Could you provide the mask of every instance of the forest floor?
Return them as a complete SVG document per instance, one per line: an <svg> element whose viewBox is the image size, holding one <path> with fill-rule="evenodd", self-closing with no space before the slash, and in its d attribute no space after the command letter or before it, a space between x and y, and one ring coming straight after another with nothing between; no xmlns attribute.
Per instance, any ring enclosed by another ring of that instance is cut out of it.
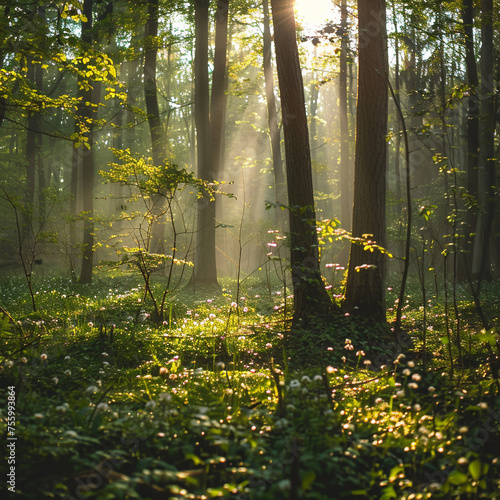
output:
<svg viewBox="0 0 500 500"><path fill-rule="evenodd" d="M223 497L238 499L459 499L500 498L500 392L497 372L500 283L485 284L481 297L484 314L492 323L486 332L466 288L458 289L455 303L445 303L443 291L428 292L430 298L424 311L419 290L410 288L404 308L404 326L411 340L398 350L377 340L384 328L348 319L303 333L305 340L298 354L286 350L291 300L283 289L248 279L241 288L227 280L221 294L203 297L183 292L169 296L164 322L153 323L147 301L136 277L98 275L92 285L80 285L59 277L39 278L35 284L37 313L32 312L31 300L21 277L1 278L0 303L6 314L0 322L0 410L2 433L1 490L16 491L15 498L114 499L205 499ZM388 304L396 301L396 290L388 290Z"/></svg>

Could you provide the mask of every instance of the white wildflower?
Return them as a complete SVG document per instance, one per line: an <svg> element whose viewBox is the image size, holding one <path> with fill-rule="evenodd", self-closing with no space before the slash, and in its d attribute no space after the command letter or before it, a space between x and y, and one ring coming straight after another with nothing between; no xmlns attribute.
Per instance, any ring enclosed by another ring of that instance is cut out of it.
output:
<svg viewBox="0 0 500 500"><path fill-rule="evenodd" d="M156 402L153 400L151 400L146 403L145 407L147 410L151 410L155 408L156 406Z"/></svg>
<svg viewBox="0 0 500 500"><path fill-rule="evenodd" d="M167 393L161 393L159 396L159 401L162 402L167 403L171 401L172 399L172 398L171 394Z"/></svg>

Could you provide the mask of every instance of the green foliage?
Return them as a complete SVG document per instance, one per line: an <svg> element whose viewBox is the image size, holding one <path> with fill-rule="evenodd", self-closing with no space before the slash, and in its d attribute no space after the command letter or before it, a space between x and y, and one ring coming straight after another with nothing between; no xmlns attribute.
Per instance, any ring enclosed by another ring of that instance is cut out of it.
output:
<svg viewBox="0 0 500 500"><path fill-rule="evenodd" d="M204 184L202 180L196 178L193 173L187 171L187 170L169 162L165 161L164 165L157 166L152 164L152 159L139 156L132 155L129 149L121 150L110 148L119 161L119 163L110 163L110 171L101 171L100 174L109 182L114 182L137 188L141 196L149 197L155 194L161 194L172 198L177 190L182 186L189 186L197 188L199 190L210 187Z"/></svg>
<svg viewBox="0 0 500 500"><path fill-rule="evenodd" d="M334 325L325 323L312 330L296 333L303 340L283 353L287 333L280 310L282 294L267 295L265 287L249 281L236 303L229 282L220 296L203 299L185 293L172 297L169 323L153 324L142 303L143 289L131 278L118 273L114 279L102 275L93 287L55 278L37 281L36 286L45 291L39 298L41 313L29 313L29 298L17 279L2 283L0 298L13 319L3 319L0 388L3 397L9 386L16 386L16 437L26 445L18 449L16 492L27 498L63 498L83 496L90 498L193 498L310 499L373 498L396 499L432 498L441 499L496 498L500 484L500 438L498 381L487 375L480 361L488 345L496 349L497 334L474 328L473 310L468 311L465 293L462 308L469 317L471 344L468 366L456 380L449 376L440 338L444 336L439 302L431 303L434 312L428 347L434 355L426 370L421 363L420 329L421 311L407 303L405 319L416 345L410 350L393 341L388 329L347 317ZM486 310L497 306L498 284L487 290ZM19 345L19 336L36 335L36 342ZM274 301L277 312L269 313L269 301Z"/></svg>

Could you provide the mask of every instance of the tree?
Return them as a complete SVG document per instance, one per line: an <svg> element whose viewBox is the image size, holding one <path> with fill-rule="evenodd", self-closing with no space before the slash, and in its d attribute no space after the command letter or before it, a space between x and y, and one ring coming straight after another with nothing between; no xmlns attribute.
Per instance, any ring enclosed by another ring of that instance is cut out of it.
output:
<svg viewBox="0 0 500 500"><path fill-rule="evenodd" d="M294 14L294 0L271 0L274 29L276 58L282 109L282 116L284 133L287 185L289 209L291 268L294 297L294 325L298 325L316 316L329 315L334 307L325 289L319 267L318 239L316 229L316 218L314 204L312 174L309 138L305 105L303 82L299 61Z"/></svg>
<svg viewBox="0 0 500 500"><path fill-rule="evenodd" d="M384 254L372 245L385 246L386 205L386 141L388 110L388 101L386 35L386 9L385 0L358 0L358 27L359 31L358 50L358 87L356 127L355 170L352 233L354 237L359 239L368 238L367 245L354 241L351 245L344 308L349 314L358 314L377 321L385 322ZM364 251L365 246L369 246L371 251Z"/></svg>
<svg viewBox="0 0 500 500"><path fill-rule="evenodd" d="M82 119L87 123L86 146L82 152L83 192L82 198L83 202L84 223L83 232L83 248L80 279L80 283L90 283L92 279L94 248L94 179L95 171L93 141L93 106L96 95L96 91L89 82L83 92ZM82 21L81 39L83 49L90 50L92 42L92 30L93 0L84 0L83 7L83 13L85 17Z"/></svg>
<svg viewBox="0 0 500 500"><path fill-rule="evenodd" d="M224 117L227 97L226 91L227 48L229 0L218 0L216 14L215 12L216 30L214 61L214 65L212 77L212 84L210 110L210 136L212 148L212 162L214 177L216 180L221 174L222 159L224 155L223 146L224 124L225 122Z"/></svg>
<svg viewBox="0 0 500 500"><path fill-rule="evenodd" d="M285 194L284 189L285 183L281 153L280 136L276 106L276 100L274 92L274 82L272 64L272 49L271 45L272 41L270 26L269 5L269 0L263 0L263 69L264 73L268 123L271 147L274 179L275 197L275 202L286 204Z"/></svg>
<svg viewBox="0 0 500 500"><path fill-rule="evenodd" d="M144 85L145 101L152 148L152 157L154 165L162 165L166 157L166 139L160 113L157 91L156 72L158 48L158 32L159 0L147 0L147 20L145 28L144 76ZM151 202L153 206L152 212L155 217L151 230L151 240L148 246L151 253L163 254L165 250L164 233L165 226L159 218L164 210L165 200L165 193L158 192L151 195Z"/></svg>
<svg viewBox="0 0 500 500"><path fill-rule="evenodd" d="M478 161L479 139L479 122L478 77L477 67L474 44L474 4L473 0L463 0L463 5L461 11L465 41L465 57L467 81L469 88L469 93L467 115L467 162L466 166L467 178L467 189L468 195L477 199L478 183ZM468 276L472 276L472 260L468 257L472 247L472 242L471 233L475 232L477 221L477 215L475 210L467 210L467 230L463 247L466 257L459 267L459 276L462 281Z"/></svg>
<svg viewBox="0 0 500 500"><path fill-rule="evenodd" d="M350 153L349 148L349 135L347 89L347 68L349 35L348 30L347 7L347 0L341 0L341 41L340 62L339 85L339 102L340 124L340 143L341 147L340 170L341 202L341 221L343 228L348 231L351 229L352 207L351 184Z"/></svg>
<svg viewBox="0 0 500 500"><path fill-rule="evenodd" d="M35 207L35 189L38 179L38 218L41 224L45 217L45 205L44 200L45 176L44 165L42 157L43 136L42 135L42 122L40 112L31 112L28 117L26 140L27 172L27 203L31 205L32 215ZM43 74L42 61L41 57L36 57L36 62L32 55L29 55L27 59L27 78L40 95L43 91ZM38 6L34 8L34 14L31 22L34 38L40 40L46 31L45 20L45 6Z"/></svg>
<svg viewBox="0 0 500 500"><path fill-rule="evenodd" d="M210 138L210 110L209 87L208 59L209 21L209 0L194 0L195 14L195 115L197 147L198 178L208 182L214 182L214 176L212 152ZM198 199L197 208L196 243L193 279L194 285L217 285L217 276L215 239L215 201L210 193L204 190L202 196Z"/></svg>
<svg viewBox="0 0 500 500"><path fill-rule="evenodd" d="M493 68L493 0L482 0L481 5L481 78L480 95L481 99L480 110L480 149L478 171L478 188L480 212L478 217L476 235L474 241L474 247L472 269L473 277L481 284L481 280L488 280L492 279L491 268L491 256L490 247L495 210L495 149L494 145L495 127L495 106Z"/></svg>

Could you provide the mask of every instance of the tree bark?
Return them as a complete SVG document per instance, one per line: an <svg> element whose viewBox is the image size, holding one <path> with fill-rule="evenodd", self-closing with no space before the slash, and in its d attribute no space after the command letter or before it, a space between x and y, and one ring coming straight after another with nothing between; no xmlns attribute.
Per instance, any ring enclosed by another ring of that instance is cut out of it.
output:
<svg viewBox="0 0 500 500"><path fill-rule="evenodd" d="M26 157L27 161L26 166L26 177L27 181L26 192L26 201L33 211L35 201L36 175L37 142L37 130L38 124L37 115L30 113L27 122L26 145ZM30 58L28 62L27 75L28 80L35 84L35 65Z"/></svg>
<svg viewBox="0 0 500 500"><path fill-rule="evenodd" d="M481 78L480 95L481 99L480 108L480 150L478 170L478 191L480 212L478 218L476 234L474 241L474 247L472 271L473 278L480 284L484 280L492 279L490 247L493 223L495 212L495 152L494 145L495 123L495 112L493 66L493 0L482 0L481 5L482 10L481 25Z"/></svg>
<svg viewBox="0 0 500 500"><path fill-rule="evenodd" d="M227 59L228 23L229 0L219 0L217 6L215 17L216 25L215 50L214 57L214 67L212 77L212 84L210 114L210 133L213 168L213 174L215 179L219 179L222 173L221 164L221 159L224 155L223 147L224 121L224 117L227 97L226 93Z"/></svg>
<svg viewBox="0 0 500 500"><path fill-rule="evenodd" d="M94 249L94 220L93 222L94 208L93 204L94 198L94 177L95 171L93 145L93 124L92 109L91 105L94 101L94 90L90 87L83 91L83 102L82 119L87 120L88 130L86 134L88 141L88 147L82 147L82 179L83 195L82 195L84 219L83 230L83 238L82 259L80 277L80 283L90 283L92 280ZM93 0L84 0L83 7L83 13L86 17L88 21L82 23L82 31L81 35L83 48L89 48L92 42L92 37L91 33L92 27Z"/></svg>
<svg viewBox="0 0 500 500"><path fill-rule="evenodd" d="M208 182L214 182L214 175L210 137L210 112L209 89L208 59L209 21L209 0L194 0L195 16L195 117L197 144L198 177ZM196 247L195 252L193 282L195 286L202 285L217 285L216 253L215 246L215 201L211 200L208 192L204 192L197 203Z"/></svg>
<svg viewBox="0 0 500 500"><path fill-rule="evenodd" d="M293 0L271 0L274 29L276 57L282 108L285 148L287 186L289 207L291 267L294 295L294 313L293 322L296 326L316 316L323 316L331 313L333 305L325 289L319 267L318 244L314 203L310 148L306 114L303 83L297 47Z"/></svg>
<svg viewBox="0 0 500 500"><path fill-rule="evenodd" d="M145 26L144 80L144 89L146 109L151 140L153 164L157 166L162 165L166 157L166 149L164 129L160 116L157 90L156 73L158 46L158 18L159 0L148 0L147 7L147 21ZM159 254L165 254L165 225L161 221L165 205L165 197L163 191L151 196L151 212L152 218L150 240L146 246L147 250L152 253Z"/></svg>
<svg viewBox="0 0 500 500"><path fill-rule="evenodd" d="M358 91L356 125L355 176L354 187L353 221L352 232L354 237L359 238L370 235L369 240L381 246L385 246L386 200L386 141L388 110L387 61L386 42L386 9L385 0L359 0L358 5L359 38L358 47ZM344 309L351 314L358 314L376 321L385 322L385 257L379 250L364 251L364 245L352 242L350 254Z"/></svg>
<svg viewBox="0 0 500 500"><path fill-rule="evenodd" d="M464 0L461 12L462 16L465 39L465 58L467 77L467 82L469 86L469 91L467 123L467 194L477 200L478 192L478 164L479 142L479 101L477 93L479 84L476 59L475 55L473 26L474 24L474 4L473 0ZM472 250L473 237L470 233L474 233L477 225L477 211L473 208L467 211L466 232L462 249L464 255L458 268L458 279L461 281L467 280L467 276L472 276L472 260L469 255Z"/></svg>
<svg viewBox="0 0 500 500"><path fill-rule="evenodd" d="M281 154L280 133L278 125L278 117L276 105L276 100L274 92L274 81L272 63L272 49L271 51L272 40L270 27L269 4L269 0L263 0L263 67L267 108L267 113L273 168L275 197L274 202L286 205L287 201L286 199L285 182L282 158ZM276 210L276 214L281 214L282 210ZM276 222L279 222L281 218L277 215Z"/></svg>
<svg viewBox="0 0 500 500"><path fill-rule="evenodd" d="M351 173L350 162L348 112L347 91L347 69L348 47L347 16L347 0L341 0L341 42L339 84L339 107L340 129L340 146L341 150L340 161L340 184L341 206L341 215L340 220L343 228L348 231L351 231L352 212Z"/></svg>
<svg viewBox="0 0 500 500"><path fill-rule="evenodd" d="M27 201L30 207L30 217L38 215L39 224L43 224L45 217L45 176L44 165L42 157L43 137L41 133L42 129L41 117L39 112L30 114L28 118L26 142L27 170ZM43 91L43 71L40 59L35 64L33 58L29 55L27 66L27 78L41 95ZM41 5L34 6L33 29L39 31L39 36L43 36L43 33L46 29L46 20L45 7ZM38 213L35 215L35 209L36 201L38 201Z"/></svg>

